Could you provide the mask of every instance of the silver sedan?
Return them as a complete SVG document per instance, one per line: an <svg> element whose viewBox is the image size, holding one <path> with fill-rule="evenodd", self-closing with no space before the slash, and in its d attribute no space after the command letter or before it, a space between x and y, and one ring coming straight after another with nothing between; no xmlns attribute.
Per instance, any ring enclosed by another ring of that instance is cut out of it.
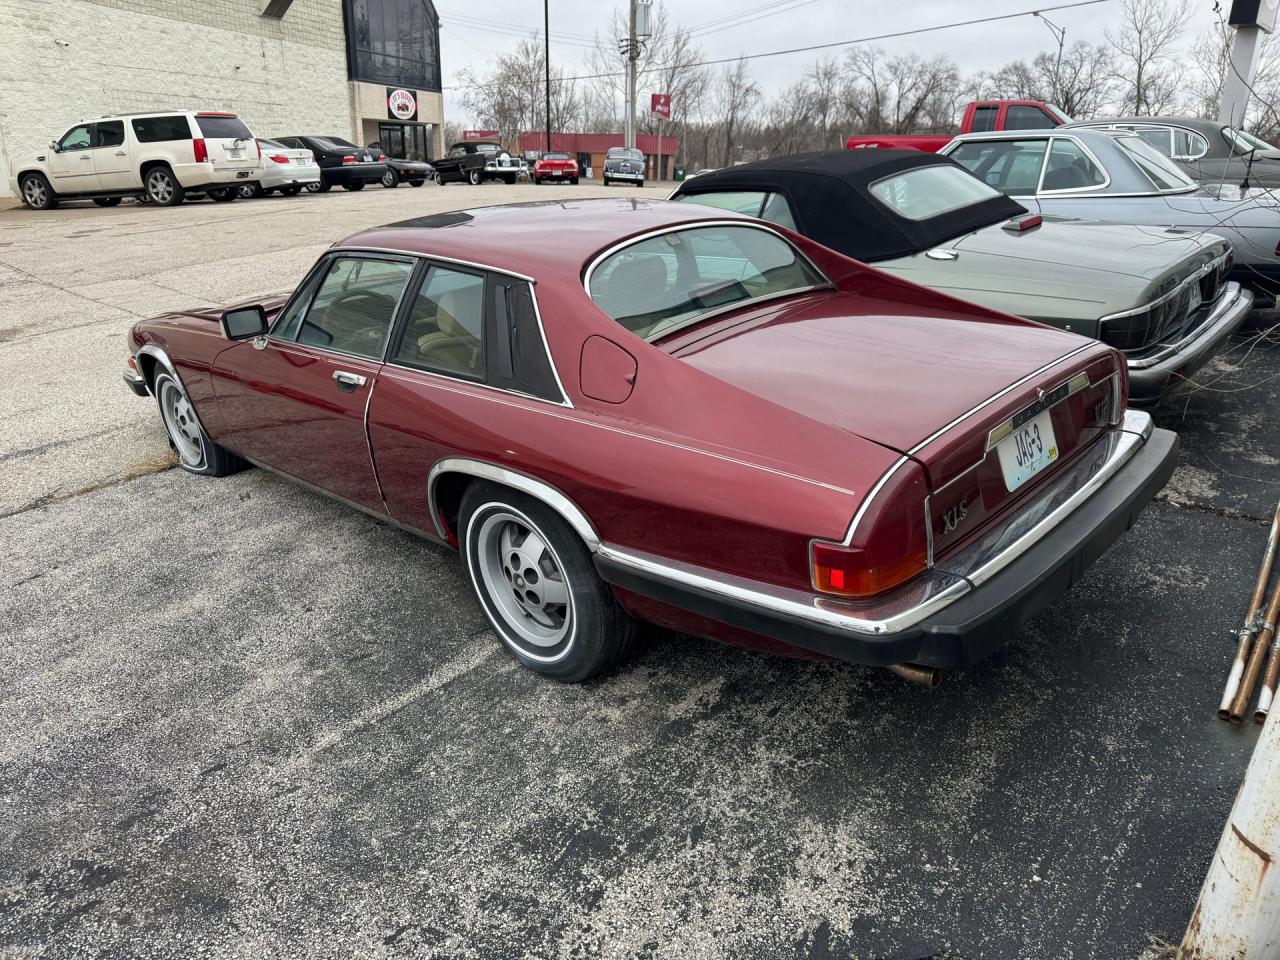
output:
<svg viewBox="0 0 1280 960"><path fill-rule="evenodd" d="M305 188L316 189L321 180L320 168L310 150L287 147L275 141L264 139L258 139L263 165L258 182L243 185L239 190L241 198L260 197L277 191L286 196L295 196Z"/></svg>

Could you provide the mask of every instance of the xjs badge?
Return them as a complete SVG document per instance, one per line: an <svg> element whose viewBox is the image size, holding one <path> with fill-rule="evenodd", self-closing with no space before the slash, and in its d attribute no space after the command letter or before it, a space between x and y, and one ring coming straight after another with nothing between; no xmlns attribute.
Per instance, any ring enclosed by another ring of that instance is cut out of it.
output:
<svg viewBox="0 0 1280 960"><path fill-rule="evenodd" d="M967 516L967 502L962 500L957 504L944 511L942 515L944 528L943 531L944 534L951 532L957 528L959 523L963 521Z"/></svg>

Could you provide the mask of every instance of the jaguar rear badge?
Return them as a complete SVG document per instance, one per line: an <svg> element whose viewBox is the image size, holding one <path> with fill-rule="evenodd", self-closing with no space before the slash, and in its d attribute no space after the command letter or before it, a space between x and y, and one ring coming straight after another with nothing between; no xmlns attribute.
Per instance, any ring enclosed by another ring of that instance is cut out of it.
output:
<svg viewBox="0 0 1280 960"><path fill-rule="evenodd" d="M967 516L967 501L961 500L960 502L944 511L942 515L943 523L943 534L949 533L955 530L958 526Z"/></svg>

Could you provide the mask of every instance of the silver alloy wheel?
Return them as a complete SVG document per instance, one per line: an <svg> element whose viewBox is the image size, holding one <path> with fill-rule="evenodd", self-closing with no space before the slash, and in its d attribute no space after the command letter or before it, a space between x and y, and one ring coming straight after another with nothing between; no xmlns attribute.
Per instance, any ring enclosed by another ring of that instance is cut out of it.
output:
<svg viewBox="0 0 1280 960"><path fill-rule="evenodd" d="M22 188L24 199L34 209L43 209L48 202L48 193L43 180L38 176L28 176L23 182Z"/></svg>
<svg viewBox="0 0 1280 960"><path fill-rule="evenodd" d="M172 200L174 193L172 180L167 172L161 169L156 169L149 173L147 179L147 191L153 201L160 204L165 204Z"/></svg>
<svg viewBox="0 0 1280 960"><path fill-rule="evenodd" d="M444 180L442 174L438 172L433 174L433 179L436 184L442 186L444 185Z"/></svg>
<svg viewBox="0 0 1280 960"><path fill-rule="evenodd" d="M251 184L243 184L238 187L237 190L239 197L245 199L251 199L255 197L255 187Z"/></svg>
<svg viewBox="0 0 1280 960"><path fill-rule="evenodd" d="M159 402L166 427L182 462L189 467L198 468L204 463L204 448L202 432L189 401L173 380L166 377L160 387Z"/></svg>
<svg viewBox="0 0 1280 960"><path fill-rule="evenodd" d="M385 187L390 188L394 187L398 185L398 180L396 172L388 167L382 178L382 182Z"/></svg>
<svg viewBox="0 0 1280 960"><path fill-rule="evenodd" d="M545 534L527 517L508 507L495 505L496 509L484 516L474 541L475 565L494 612L500 617L510 640L535 659L545 659L549 649L562 645L572 635L574 607L571 588L563 573L563 565ZM568 652L566 648L549 659L558 659Z"/></svg>
<svg viewBox="0 0 1280 960"><path fill-rule="evenodd" d="M305 189L309 192L319 192L321 189L321 182L317 180L313 182L308 182Z"/></svg>

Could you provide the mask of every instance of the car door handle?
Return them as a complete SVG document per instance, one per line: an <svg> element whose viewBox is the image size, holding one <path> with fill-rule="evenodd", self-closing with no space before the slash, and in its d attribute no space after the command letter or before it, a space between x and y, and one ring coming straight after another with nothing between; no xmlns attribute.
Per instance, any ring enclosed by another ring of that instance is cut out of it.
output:
<svg viewBox="0 0 1280 960"><path fill-rule="evenodd" d="M84 154L79 157L79 159L84 160L91 160L92 156L89 154Z"/></svg>
<svg viewBox="0 0 1280 960"><path fill-rule="evenodd" d="M345 392L352 392L358 387L363 386L367 381L365 376L345 371L334 371L333 376L339 390Z"/></svg>
<svg viewBox="0 0 1280 960"><path fill-rule="evenodd" d="M127 151L123 150L119 150L115 152L115 156L127 156Z"/></svg>

